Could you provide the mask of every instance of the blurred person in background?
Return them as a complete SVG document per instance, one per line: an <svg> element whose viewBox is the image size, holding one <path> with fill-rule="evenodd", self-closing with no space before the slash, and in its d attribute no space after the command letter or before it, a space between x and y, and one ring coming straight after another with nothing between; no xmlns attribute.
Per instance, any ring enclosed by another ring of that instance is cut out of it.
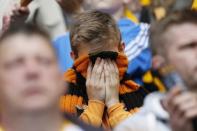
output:
<svg viewBox="0 0 197 131"><path fill-rule="evenodd" d="M149 13L149 8L151 4L151 1L149 0L128 0L128 3L125 4L125 16L126 16L133 21L139 23L139 22L144 23L149 23L151 22L150 11Z"/></svg>
<svg viewBox="0 0 197 131"><path fill-rule="evenodd" d="M83 7L82 9L82 5L84 1L85 0L69 0L71 1L63 0L57 0L57 1L62 8L66 24L66 25L68 29L69 32L70 25L71 26L74 19L74 15L75 15L84 11Z"/></svg>
<svg viewBox="0 0 197 131"><path fill-rule="evenodd" d="M60 110L59 105L60 96L64 93L66 89L64 85L63 78L58 66L54 48L52 47L49 35L42 30L36 26L32 25L26 25L13 25L6 31L0 36L0 93L1 117L0 130L7 131L66 131L98 130L82 124L73 118L67 115L64 117Z"/></svg>
<svg viewBox="0 0 197 131"><path fill-rule="evenodd" d="M1 76L1 115L1 126L6 130L26 131L31 130L38 130L47 131L60 129L63 124L63 120L60 112L58 108L59 98L63 91L64 93L64 88L60 72L59 72L54 50L51 46L49 36L48 36L40 30L34 27L21 27L21 29L17 29L13 27L4 32L0 38L1 66L0 72Z"/></svg>
<svg viewBox="0 0 197 131"><path fill-rule="evenodd" d="M8 13L10 9L12 6L10 5L13 5L17 0L16 1L10 0L5 0L7 1L3 0L0 0L0 29L1 31L3 22L1 21L4 19L2 19L5 13Z"/></svg>
<svg viewBox="0 0 197 131"><path fill-rule="evenodd" d="M56 50L60 67L63 73L67 69L71 67L73 62L71 57L70 56L71 49L70 45L70 41L68 32L70 27L73 20L74 15L83 11L81 5L83 1L75 0L63 1L65 0L48 0L50 1L42 0L35 0L28 2L28 0L24 0L24 3L30 3L25 5L25 6L21 4L21 7L19 4L13 5L13 7L10 14L4 14L3 21L3 27L1 31L2 32L8 28L12 20L14 22L16 18L24 17L27 17L23 20L27 23L33 23L38 25L44 28L48 31L54 44L53 44Z"/></svg>
<svg viewBox="0 0 197 131"><path fill-rule="evenodd" d="M83 6L82 5L84 1L85 0L57 0L60 5L62 8L65 20L66 25L68 30L64 34L59 36L53 40L54 46L56 50L58 57L58 59L61 71L64 72L71 68L73 64L73 60L70 54L71 52L70 37L69 30L71 26L74 21L74 16L80 13L84 12Z"/></svg>
<svg viewBox="0 0 197 131"><path fill-rule="evenodd" d="M193 0L186 0L188 1L182 0L165 0L167 1L159 0L152 0L151 3L150 7L149 5L149 9L151 16L151 20L152 22L161 20L161 19L165 17L170 13L174 11L189 10L190 10L191 6L192 6ZM144 87L152 91L156 91L159 89L160 92L166 92L167 88L163 82L164 82L160 68L161 65L163 61L161 57L155 54L155 51L152 51L153 58L152 59L152 64L151 69L144 74L142 79Z"/></svg>
<svg viewBox="0 0 197 131"><path fill-rule="evenodd" d="M15 1L13 0L9 0L9 9L5 12L1 12L2 14L3 19L2 25L5 26L5 23L9 23L10 20L14 21L13 16L23 16L23 11L20 9L22 8L26 10L28 10L29 14L26 16L29 16L25 19L26 23L35 23L40 26L42 27L49 32L52 39L56 38L56 37L65 33L66 29L63 17L60 6L58 4L55 0L47 0L49 1L43 0L19 0ZM24 5L22 4L25 3ZM3 20L5 20L6 18L6 21Z"/></svg>
<svg viewBox="0 0 197 131"><path fill-rule="evenodd" d="M124 12L125 16L131 20L136 23L139 23L140 19L140 13L142 9L142 5L140 4L139 0L129 0L129 2L125 4L125 7Z"/></svg>
<svg viewBox="0 0 197 131"><path fill-rule="evenodd" d="M176 81L170 91L166 94L155 93L148 95L140 112L126 120L117 127L116 130L123 130L154 131L158 130L163 131L196 131L197 105L197 65L196 61L197 55L197 38L196 34L197 26L197 13L194 11L178 11L171 14L165 18L158 22L152 26L151 35L151 46L156 55L160 57L162 61L160 66L164 66L168 65L172 66L174 70L179 74L182 80Z"/></svg>
<svg viewBox="0 0 197 131"><path fill-rule="evenodd" d="M150 11L152 16L152 21L159 20L163 18L169 14L171 12L176 11L180 11L185 9L189 9L188 10L192 8L192 4L193 5L195 1L193 0L186 0L188 1L182 0L165 0L167 1L159 0L152 0L150 7Z"/></svg>
<svg viewBox="0 0 197 131"><path fill-rule="evenodd" d="M61 35L65 34L65 33L67 30L67 28L65 24L63 14L61 8L58 3L54 0L32 0L32 2L28 5L27 6L29 10L30 13L27 20L28 23L34 23L45 29L50 35L52 40L56 38ZM19 7L20 9L20 6Z"/></svg>

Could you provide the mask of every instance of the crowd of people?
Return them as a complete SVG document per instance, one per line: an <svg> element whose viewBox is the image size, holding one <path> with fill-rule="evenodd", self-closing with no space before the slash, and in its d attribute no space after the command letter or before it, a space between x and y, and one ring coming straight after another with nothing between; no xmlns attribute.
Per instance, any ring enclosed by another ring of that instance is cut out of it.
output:
<svg viewBox="0 0 197 131"><path fill-rule="evenodd" d="M12 0L0 1L0 19L2 27L0 29L0 131L93 131L111 130L120 131L197 131L197 0Z"/></svg>

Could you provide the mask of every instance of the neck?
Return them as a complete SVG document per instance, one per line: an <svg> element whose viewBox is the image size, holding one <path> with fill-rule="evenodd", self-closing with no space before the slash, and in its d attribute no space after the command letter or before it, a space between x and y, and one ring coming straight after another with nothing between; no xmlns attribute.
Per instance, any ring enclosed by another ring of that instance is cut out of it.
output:
<svg viewBox="0 0 197 131"><path fill-rule="evenodd" d="M9 131L58 131L60 130L63 123L63 119L59 110L57 109L53 109L55 110L46 111L46 110L41 112L33 113L32 112L20 113L5 111L6 112L2 111L1 114L1 123L4 129L4 130Z"/></svg>

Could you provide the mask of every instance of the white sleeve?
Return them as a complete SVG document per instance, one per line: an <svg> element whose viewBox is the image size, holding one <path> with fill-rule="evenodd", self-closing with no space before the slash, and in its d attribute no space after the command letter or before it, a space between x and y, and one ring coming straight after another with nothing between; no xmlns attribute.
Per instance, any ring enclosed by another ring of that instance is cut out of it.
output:
<svg viewBox="0 0 197 131"><path fill-rule="evenodd" d="M132 116L131 116L126 120L119 124L115 129L115 131L170 131L170 129L167 124L164 123L158 120L158 117L164 119L168 120L169 119L169 115L168 114L161 106L161 105L160 101L163 96L163 94L159 93L155 92L157 93L153 93L147 96L144 102L144 104L140 111Z"/></svg>
<svg viewBox="0 0 197 131"><path fill-rule="evenodd" d="M149 124L147 124L151 122L147 120L150 119L145 115L142 116L140 113L135 114L137 115L131 116L126 120L119 124L114 130L115 131L153 131L155 130L150 130L152 126Z"/></svg>
<svg viewBox="0 0 197 131"><path fill-rule="evenodd" d="M28 21L33 21L34 19L36 23L40 26L46 29L50 34L52 39L54 39L59 36L65 34L66 30L65 22L64 19L61 8L56 1L57 0L35 0L30 4L29 8L31 13L30 14L30 18L29 16ZM35 14L36 12L36 16Z"/></svg>

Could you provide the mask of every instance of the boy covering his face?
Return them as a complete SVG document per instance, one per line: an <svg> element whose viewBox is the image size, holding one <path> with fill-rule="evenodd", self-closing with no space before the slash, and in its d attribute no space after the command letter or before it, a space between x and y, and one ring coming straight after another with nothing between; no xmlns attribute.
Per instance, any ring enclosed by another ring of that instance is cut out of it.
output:
<svg viewBox="0 0 197 131"><path fill-rule="evenodd" d="M64 112L65 111L75 114L79 113L81 119L86 122L95 126L100 126L113 127L129 116L137 111L142 104L143 98L148 92L128 78L126 73L128 64L128 60L126 56L123 52L123 46L121 42L120 32L116 25L115 21L111 18L108 14L97 11L88 11L88 12L80 14L77 18L71 29L70 38L71 39L72 53L71 54L74 60L73 68L68 70L65 74L65 81L69 83L69 89L68 93L62 97L61 105Z"/></svg>

